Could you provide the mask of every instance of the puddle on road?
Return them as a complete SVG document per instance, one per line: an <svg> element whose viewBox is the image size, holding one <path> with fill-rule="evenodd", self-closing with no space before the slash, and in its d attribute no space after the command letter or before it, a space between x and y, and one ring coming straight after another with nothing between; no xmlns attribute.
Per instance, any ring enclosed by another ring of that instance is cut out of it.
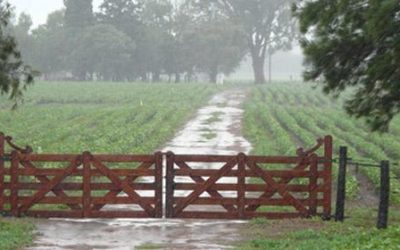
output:
<svg viewBox="0 0 400 250"><path fill-rule="evenodd" d="M245 221L207 220L145 219L115 219L111 220L101 219L86 219L80 220L64 219L36 220L37 234L35 245L26 249L33 250L56 250L61 249L82 250L107 249L130 250L140 246L147 246L152 249L222 249L231 248L234 243L241 239L240 231ZM177 154L201 154L234 155L239 152L250 153L251 145L241 134L241 124L243 113L241 105L246 97L242 90L231 90L215 95L207 106L200 109L195 118L188 122L184 128L170 141L162 151L172 151ZM208 164L207 168L218 168L220 164ZM220 181L227 182L237 181L227 178ZM206 132L211 132L213 136L205 137Z"/></svg>

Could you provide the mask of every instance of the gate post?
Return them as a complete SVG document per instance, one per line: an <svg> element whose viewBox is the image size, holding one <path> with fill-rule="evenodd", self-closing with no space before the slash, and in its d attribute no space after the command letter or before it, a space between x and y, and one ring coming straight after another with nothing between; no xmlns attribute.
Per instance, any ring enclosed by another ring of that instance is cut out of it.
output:
<svg viewBox="0 0 400 250"><path fill-rule="evenodd" d="M174 202L174 174L175 154L172 152L168 152L167 155L167 159L166 180L166 193L165 198L166 196L165 209L165 217L168 218L173 218L174 216L174 206L173 208Z"/></svg>
<svg viewBox="0 0 400 250"><path fill-rule="evenodd" d="M1 131L0 133L0 211L3 211L4 207L4 167L5 147L5 136Z"/></svg>
<svg viewBox="0 0 400 250"><path fill-rule="evenodd" d="M238 189L237 191L238 195L237 199L238 203L237 208L238 206L238 213L239 219L245 219L245 186L246 182L245 184L246 171L245 173L246 156L244 153L240 153L237 157L238 167L238 183L237 187Z"/></svg>
<svg viewBox="0 0 400 250"><path fill-rule="evenodd" d="M18 183L19 175L18 177L19 159L18 152L14 150L11 154L11 158L10 179L10 196L11 214L12 216L17 217L19 216L18 207Z"/></svg>
<svg viewBox="0 0 400 250"><path fill-rule="evenodd" d="M155 158L155 190L155 217L158 218L162 218L163 214L163 175L162 171L163 167L163 154L160 152L156 152L154 156Z"/></svg>
<svg viewBox="0 0 400 250"><path fill-rule="evenodd" d="M83 190L82 203L83 207L82 216L83 218L87 218L91 216L91 166L92 156L90 152L85 152L82 154L83 160Z"/></svg>
<svg viewBox="0 0 400 250"><path fill-rule="evenodd" d="M332 136L326 136L324 139L324 166L323 175L324 180L323 207L323 218L327 220L329 220L331 216L331 207L332 199L331 195L332 187L332 157L333 153L332 144Z"/></svg>
<svg viewBox="0 0 400 250"><path fill-rule="evenodd" d="M339 154L339 171L338 175L337 192L336 203L335 220L338 221L343 222L344 218L345 197L346 191L346 182L347 160L347 147L340 147Z"/></svg>
<svg viewBox="0 0 400 250"><path fill-rule="evenodd" d="M389 162L387 161L383 161L382 160L380 169L381 171L380 176L381 174L380 187L380 197L379 206L378 217L377 228L380 229L385 229L387 228L388 216L389 203L390 181Z"/></svg>
<svg viewBox="0 0 400 250"><path fill-rule="evenodd" d="M318 159L316 154L312 154L310 158L310 172L309 193L309 201L310 199L309 210L310 216L314 216L317 214L318 198L318 194L317 190L318 186Z"/></svg>

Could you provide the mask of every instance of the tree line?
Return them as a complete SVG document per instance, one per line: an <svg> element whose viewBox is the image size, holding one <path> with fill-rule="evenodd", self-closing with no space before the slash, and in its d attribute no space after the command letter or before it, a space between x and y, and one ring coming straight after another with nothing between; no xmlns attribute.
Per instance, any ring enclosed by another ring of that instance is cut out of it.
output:
<svg viewBox="0 0 400 250"><path fill-rule="evenodd" d="M216 82L218 74L230 74L237 68L245 55L252 55L255 83L265 83L265 56L280 49L290 47L295 33L295 23L291 13L291 1L283 0L254 0L250 1L236 0L189 0L175 7L169 0L104 0L94 13L92 0L64 0L65 8L49 14L46 23L34 29L31 17L23 12L17 19L12 28L25 62L41 73L44 79L57 78L65 78L73 80L133 81L137 80L148 81L160 81L162 76L170 81L178 82L182 80L192 81L198 73L206 74L210 82Z"/></svg>

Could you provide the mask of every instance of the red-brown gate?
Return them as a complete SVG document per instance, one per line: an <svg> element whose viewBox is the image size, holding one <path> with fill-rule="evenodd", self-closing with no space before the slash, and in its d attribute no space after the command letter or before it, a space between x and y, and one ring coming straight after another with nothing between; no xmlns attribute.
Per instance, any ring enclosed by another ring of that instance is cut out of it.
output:
<svg viewBox="0 0 400 250"><path fill-rule="evenodd" d="M145 217L162 218L162 154L158 152L153 155L93 155L87 151L82 154L73 155L35 154L23 152L19 148L8 155L7 163L1 158L0 165L0 210L5 213L9 213L13 216L56 217L83 218L118 218L127 217L132 218ZM5 142L0 139L0 144Z"/></svg>
<svg viewBox="0 0 400 250"><path fill-rule="evenodd" d="M167 154L167 161L166 216L170 218L192 218L247 219L256 217L281 218L308 217L318 215L329 217L331 212L331 180L332 138L328 136L323 139L318 140L318 145L306 152L298 150L298 157L278 157L248 156L242 153L235 156L210 156L188 155L176 155L171 152ZM324 157L317 156L314 152L318 149L324 144ZM218 163L223 165L217 166L209 165ZM268 164L262 168L261 164Z"/></svg>
<svg viewBox="0 0 400 250"><path fill-rule="evenodd" d="M13 144L11 137L7 137L0 133L0 211L15 216L87 218L119 218L123 217L136 218L142 217L159 218L164 215L168 218L196 218L247 219L256 217L281 218L305 217L320 215L329 218L331 211L331 186L332 138L328 136L318 140L318 144L309 151L299 149L296 157L278 156L274 157L250 156L241 153L235 156L189 155L176 155L172 152L166 153L165 214L163 214L163 155L160 151L152 155L93 155L89 152L78 154L33 154L30 148L22 149ZM13 150L10 154L6 154L4 149L7 143ZM323 157L315 154L323 146Z"/></svg>

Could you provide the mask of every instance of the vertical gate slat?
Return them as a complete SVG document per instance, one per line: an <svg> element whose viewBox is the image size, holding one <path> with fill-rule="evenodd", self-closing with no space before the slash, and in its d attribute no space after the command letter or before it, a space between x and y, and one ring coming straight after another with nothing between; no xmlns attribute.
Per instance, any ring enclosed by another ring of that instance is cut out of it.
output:
<svg viewBox="0 0 400 250"><path fill-rule="evenodd" d="M173 209L174 201L174 170L175 158L175 154L171 152L167 152L167 160L166 181L166 196L165 213L165 217L168 218L173 218L174 216L174 207Z"/></svg>
<svg viewBox="0 0 400 250"><path fill-rule="evenodd" d="M91 213L91 186L90 188L91 182L91 154L88 152L84 152L83 155L83 194L82 198L83 208L83 212L82 216L85 218L90 217Z"/></svg>
<svg viewBox="0 0 400 250"><path fill-rule="evenodd" d="M318 195L317 189L318 183L318 166L317 155L313 154L310 158L310 169L311 175L310 173L309 194L310 205L309 208L310 214L311 216L315 216L317 214L317 210L318 202L317 203Z"/></svg>
<svg viewBox="0 0 400 250"><path fill-rule="evenodd" d="M238 213L239 219L244 219L245 217L245 179L246 175L245 168L246 167L245 163L246 159L246 155L242 153L241 153L237 156L238 164L238 184L237 188L238 188L237 192L238 196Z"/></svg>
<svg viewBox="0 0 400 250"><path fill-rule="evenodd" d="M5 149L4 150L5 144L5 136L1 131L0 133L0 210L1 212L4 208L4 167L5 167L4 163Z"/></svg>
<svg viewBox="0 0 400 250"><path fill-rule="evenodd" d="M155 182L156 186L155 195L155 217L158 218L162 218L163 214L162 207L163 209L163 199L162 195L163 189L163 170L162 172L163 164L163 154L160 152L156 152L155 155Z"/></svg>
<svg viewBox="0 0 400 250"><path fill-rule="evenodd" d="M323 174L324 182L323 204L323 216L325 219L329 219L331 215L331 203L332 181L332 156L333 152L332 143L332 136L326 136L324 140L324 159L325 157Z"/></svg>
<svg viewBox="0 0 400 250"><path fill-rule="evenodd" d="M17 151L13 151L11 154L11 162L10 175L11 173L10 182L10 198L11 212L12 216L18 217L19 216L18 209L18 176L19 158Z"/></svg>

